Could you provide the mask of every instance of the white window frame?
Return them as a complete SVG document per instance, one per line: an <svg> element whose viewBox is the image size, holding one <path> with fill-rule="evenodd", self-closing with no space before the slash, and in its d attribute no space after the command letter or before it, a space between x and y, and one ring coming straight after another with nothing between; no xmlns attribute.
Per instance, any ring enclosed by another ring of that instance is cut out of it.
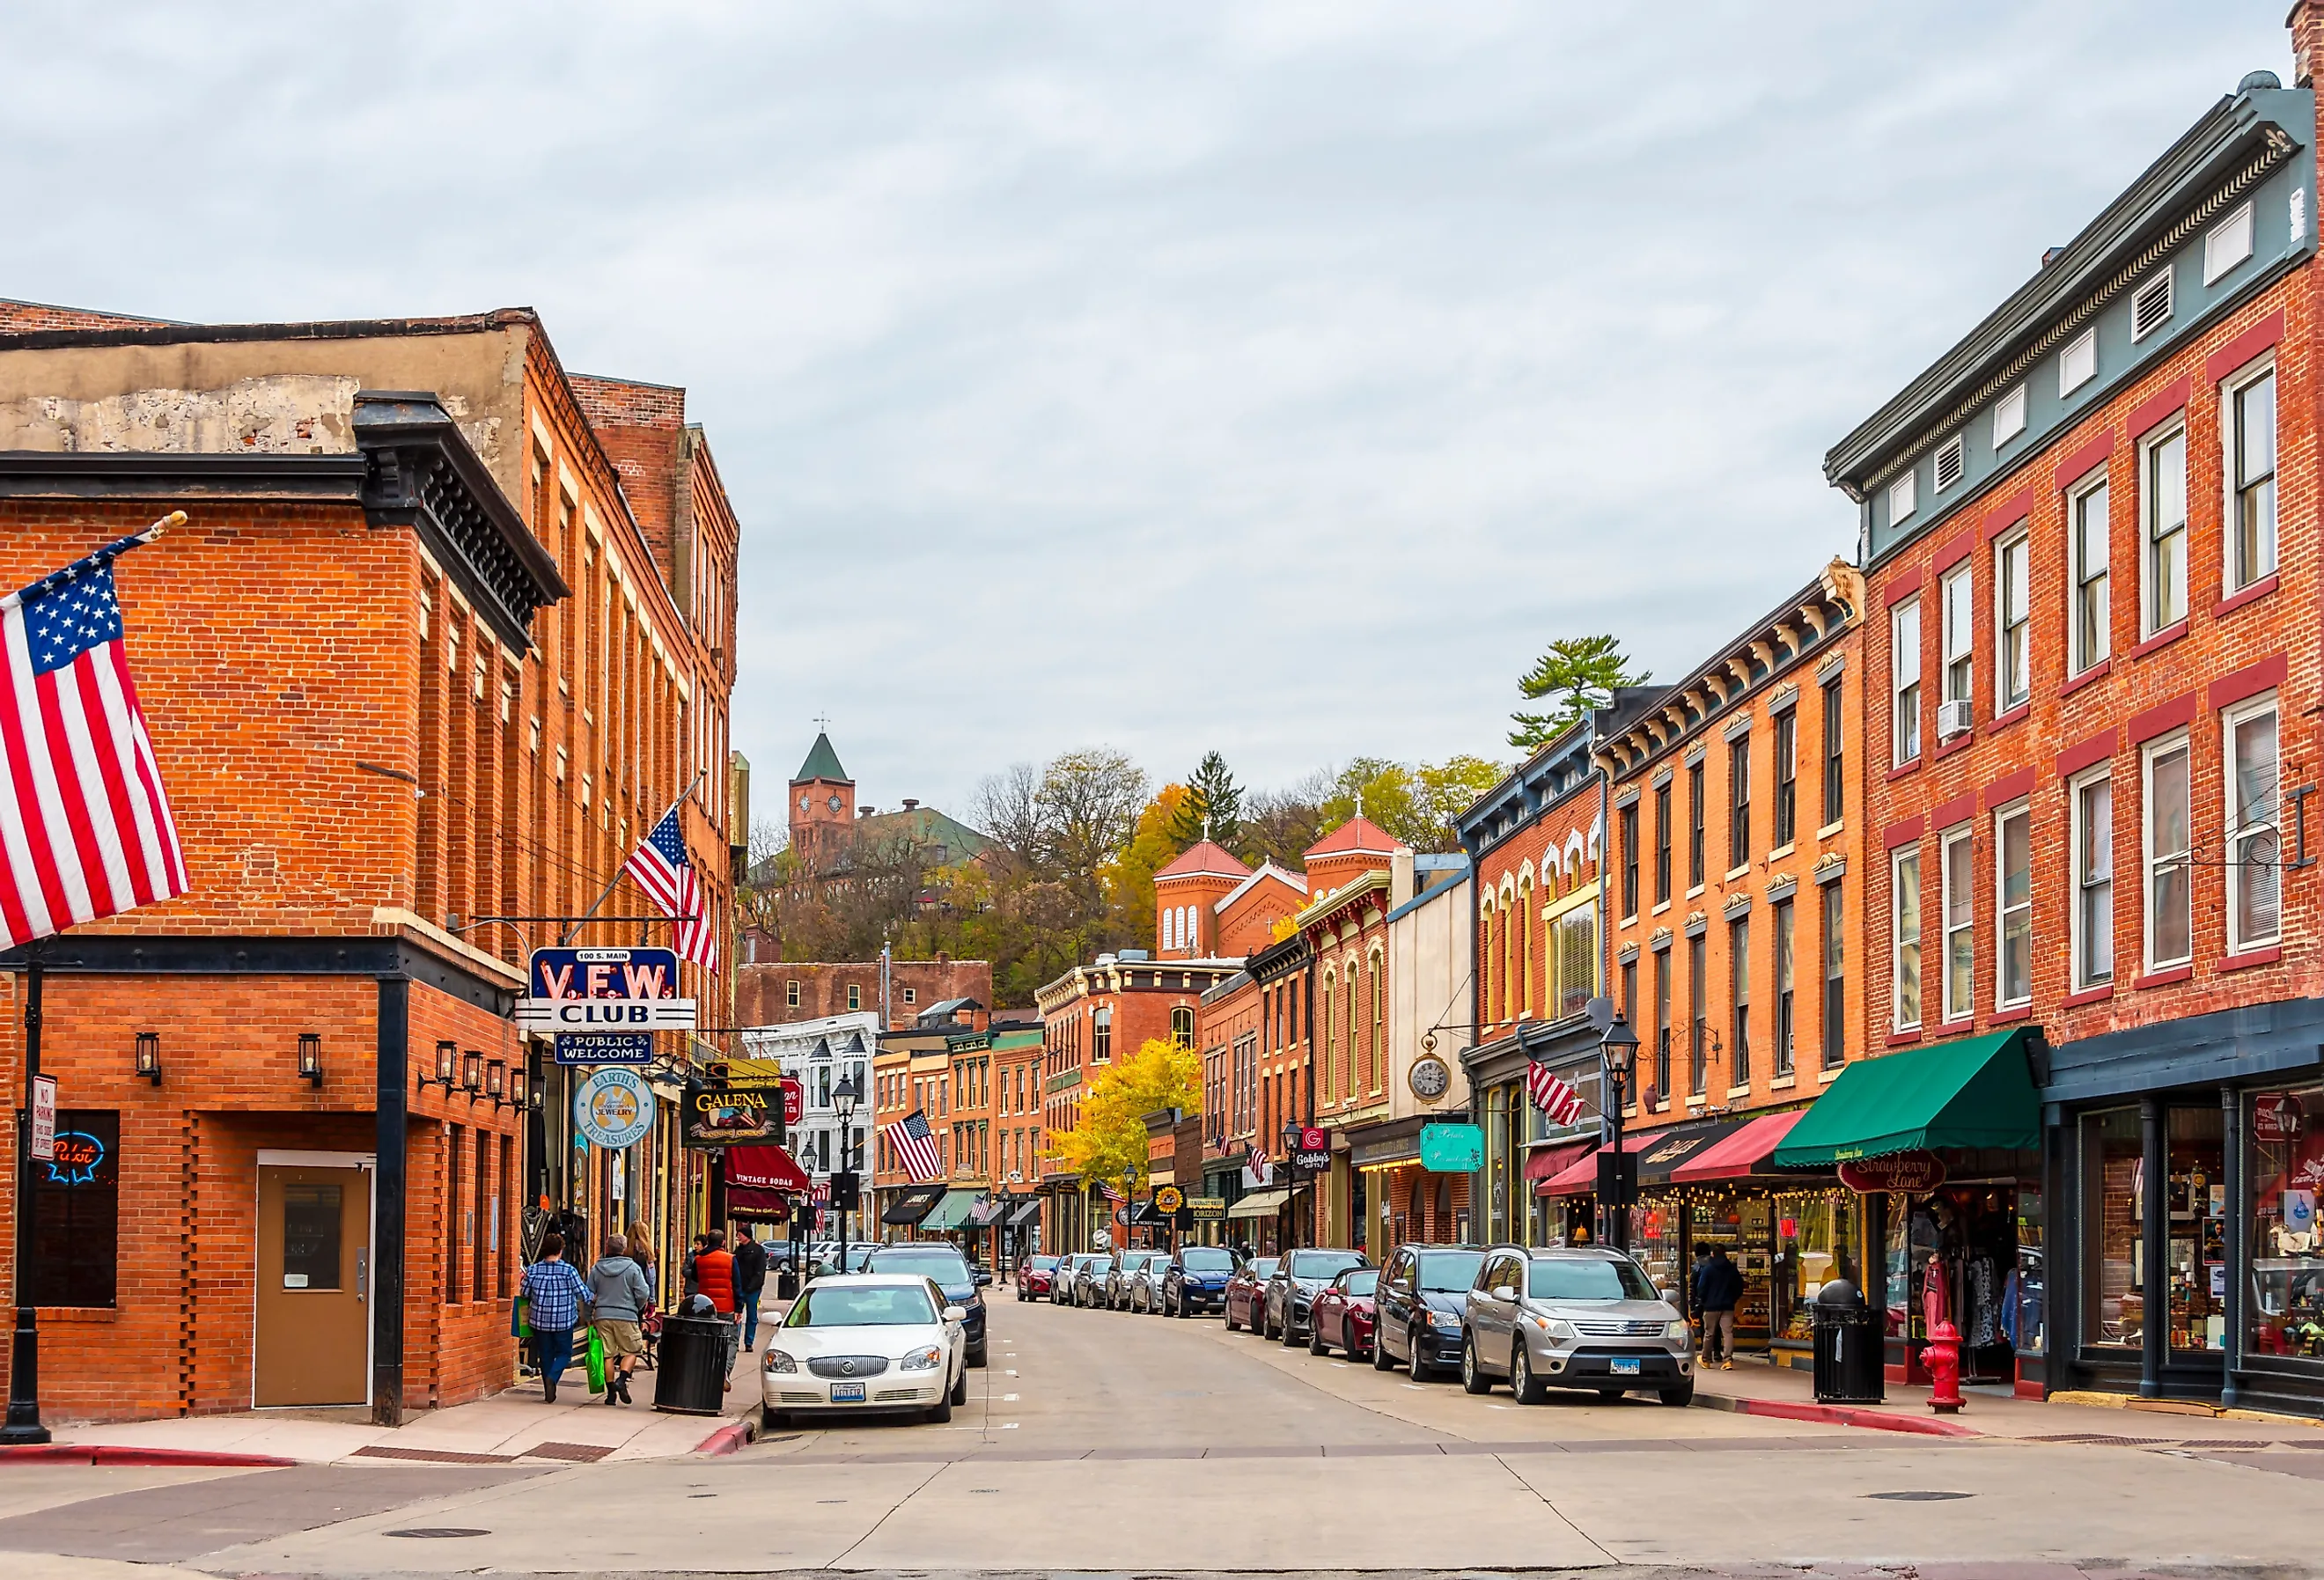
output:
<svg viewBox="0 0 2324 1580"><path fill-rule="evenodd" d="M1917 508L1917 485L1916 473L1909 468L1888 485L1888 498L1890 525L1909 518Z"/></svg>
<svg viewBox="0 0 2324 1580"><path fill-rule="evenodd" d="M2191 896L2191 848L2193 808L2192 751L2185 731L2174 731L2141 746L2142 949L2146 972L2189 964L2192 958L2193 910ZM2188 845L2174 852L2159 851L2156 841L2156 763L2174 753L2185 757L2188 789ZM2185 907L2186 952L2165 956L2157 953L2157 892L2159 881L2166 866L2176 864L2181 876Z"/></svg>
<svg viewBox="0 0 2324 1580"><path fill-rule="evenodd" d="M2227 951L2230 956L2280 944L2282 935L2282 716L2277 694L2273 691L2223 710L2221 716L2223 766L2223 819L2227 876L2226 901ZM2245 808L2239 804L2235 768L2235 730L2239 725L2264 715L2274 716L2276 785L2269 817L2246 818ZM2244 937L2238 925L2246 868L2240 844L2255 830L2273 832L2276 840L2276 919L2274 928L2264 936Z"/></svg>
<svg viewBox="0 0 2324 1580"><path fill-rule="evenodd" d="M1926 725L1920 595L1917 591L1890 608L1892 762L1898 767L1921 760ZM1908 735L1904 703L1907 692L1912 694L1911 722ZM1909 642L1900 640L1900 633L1909 618L1912 636Z"/></svg>
<svg viewBox="0 0 2324 1580"><path fill-rule="evenodd" d="M1997 451L2005 444L2025 431L2027 425L2025 385L2021 383L2001 396L1993 408L1992 439Z"/></svg>
<svg viewBox="0 0 2324 1580"><path fill-rule="evenodd" d="M2206 234L2204 243L2204 282L2207 286L2222 278L2254 254L2254 210L2252 202L2247 200L2216 221Z"/></svg>
<svg viewBox="0 0 2324 1580"><path fill-rule="evenodd" d="M1974 618L1972 562L1967 559L1939 576L1939 599L1941 614L1941 683L1944 701L1969 700L1973 695L1974 666Z"/></svg>
<svg viewBox="0 0 2324 1580"><path fill-rule="evenodd" d="M2111 553L2111 494L2108 474L2103 467L2069 490L2066 501L2067 550L2067 641L2069 678L2081 675L2106 662L2111 657L2112 592ZM2105 591L2106 607L2097 627L2095 652L2082 647L2080 614L2085 585L2083 516L2092 499L2105 495L2105 516L2101 541L2106 546Z"/></svg>
<svg viewBox="0 0 2324 1580"><path fill-rule="evenodd" d="M2030 803L2022 799L1992 812L1996 929L1995 1003L1997 1010L2012 1008L2031 1003L2033 969L2032 907L2033 850ZM2024 899L2012 905L2007 895L2008 863L2008 829L2012 823L2024 824L2024 850L2026 884ZM2007 945L2011 921L2015 916L2023 916L2027 939L2024 979L2020 992L2011 995L2006 975Z"/></svg>
<svg viewBox="0 0 2324 1580"><path fill-rule="evenodd" d="M1925 889L1921 881L1920 851L1916 843L1902 846L1890 854L1891 975L1892 1027L1898 1034L1920 1029L1924 1012L1925 973L1923 943L1925 934ZM1901 897L1903 887L1900 875L1908 863L1913 869L1915 902L1912 936L1906 938ZM1914 984L1912 1018L1906 1019L1904 996L1899 990L1906 975L1905 951L1908 942L1914 952L1911 975Z"/></svg>
<svg viewBox="0 0 2324 1580"><path fill-rule="evenodd" d="M2061 350L2058 363L2060 395L2061 399L2088 385L2097 378L2096 326L2092 325L2068 342ZM2076 376L2076 365L2082 364L2082 371Z"/></svg>
<svg viewBox="0 0 2324 1580"><path fill-rule="evenodd" d="M2187 620L2189 610L2188 579L2190 530L2187 508L2187 481L2188 433L2183 418L2168 423L2141 441L2138 481L2141 550L2139 571L2142 637L2151 637ZM2158 459L2175 440L2178 461L2178 505L2176 525L2160 519L2162 492L2157 480ZM2177 611L2172 615L2157 605L2157 592L2165 580L2158 572L2164 538L2175 540Z"/></svg>
<svg viewBox="0 0 2324 1580"><path fill-rule="evenodd" d="M2031 607L2032 598L2030 531L2026 523L2021 522L1996 541L1993 551L1996 640L1995 651L1994 713L1997 717L2028 703L2031 696ZM2010 556L2015 550L2026 568L2023 605L2017 609L2015 622L2011 621ZM2019 688L2012 690L2009 669L2014 633L2023 636L2023 650Z"/></svg>
<svg viewBox="0 0 2324 1580"><path fill-rule="evenodd" d="M2115 823L2110 764L2094 768L2074 777L2068 783L2070 976L2074 992L2111 984L2117 975L2114 959L2114 882L2113 856ZM2103 976L2086 970L2090 959L2085 937L2084 896L2093 875L2083 868L2085 791L2103 782L2108 792L2108 836L2102 848L2107 862L2104 882L2107 892L2107 971Z"/></svg>
<svg viewBox="0 0 2324 1580"><path fill-rule="evenodd" d="M1947 1024L1969 1020L1974 1014L1975 929L1976 925L1973 826L1965 823L1941 835L1939 840L1941 893L1941 1016ZM1967 948L1968 979L1957 993L1954 975L1956 947ZM1958 852L1966 867L1956 882L1955 856Z"/></svg>
<svg viewBox="0 0 2324 1580"><path fill-rule="evenodd" d="M2277 371L2275 355L2271 351L2239 369L2220 383L2221 484L2223 492L2223 533L2222 572L2224 591L2230 596L2275 574L2280 566L2282 531L2282 383L2275 381L2272 407L2274 412L2273 466L2270 473L2272 523L2267 564L2258 570L2240 564L2242 540L2240 522L2237 461L2242 438L2236 412L2237 398L2263 380L2273 378Z"/></svg>

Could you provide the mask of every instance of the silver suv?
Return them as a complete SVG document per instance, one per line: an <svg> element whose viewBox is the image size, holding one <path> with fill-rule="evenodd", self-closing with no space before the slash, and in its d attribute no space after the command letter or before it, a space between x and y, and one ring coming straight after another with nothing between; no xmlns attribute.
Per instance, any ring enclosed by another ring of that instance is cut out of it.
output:
<svg viewBox="0 0 2324 1580"><path fill-rule="evenodd" d="M1694 1360L1690 1326L1629 1256L1600 1248L1530 1248L1504 1245L1488 1251L1464 1304L1461 1363L1462 1384L1472 1395L1489 1391L1496 1378L1507 1378L1518 1403L1542 1404L1551 1387L1594 1390L1609 1403L1632 1390L1654 1390L1665 1405L1688 1406L1694 1396Z"/></svg>

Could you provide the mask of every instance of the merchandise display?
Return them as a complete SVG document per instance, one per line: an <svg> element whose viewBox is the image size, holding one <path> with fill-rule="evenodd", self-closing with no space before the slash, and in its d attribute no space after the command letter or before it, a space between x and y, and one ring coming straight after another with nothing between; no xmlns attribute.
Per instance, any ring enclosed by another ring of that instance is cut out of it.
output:
<svg viewBox="0 0 2324 1580"><path fill-rule="evenodd" d="M2324 1358L2324 1250L2317 1222L2317 1202L2324 1183L2324 1086L2296 1091L2256 1093L2251 1099L2246 1171L2251 1193L2249 1348L2255 1354ZM2224 1317L2215 1320L2224 1342Z"/></svg>

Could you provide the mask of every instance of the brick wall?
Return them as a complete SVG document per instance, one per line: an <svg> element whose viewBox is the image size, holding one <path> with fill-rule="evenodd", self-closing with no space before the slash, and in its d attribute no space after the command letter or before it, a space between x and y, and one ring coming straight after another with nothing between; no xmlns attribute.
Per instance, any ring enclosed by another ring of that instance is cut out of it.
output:
<svg viewBox="0 0 2324 1580"><path fill-rule="evenodd" d="M856 1009L878 1012L881 1006L881 966L875 962L781 962L744 965L736 968L736 1025L770 1026L836 1015ZM965 997L989 1008L991 1002L991 969L989 961L933 960L895 960L890 966L891 1025L909 1028L920 1012L945 1000ZM790 1003L792 984L798 984L798 1003ZM849 988L856 989L858 1003L849 1003Z"/></svg>
<svg viewBox="0 0 2324 1580"><path fill-rule="evenodd" d="M26 333L60 329L98 329L160 325L167 321L48 304L0 299L0 334Z"/></svg>

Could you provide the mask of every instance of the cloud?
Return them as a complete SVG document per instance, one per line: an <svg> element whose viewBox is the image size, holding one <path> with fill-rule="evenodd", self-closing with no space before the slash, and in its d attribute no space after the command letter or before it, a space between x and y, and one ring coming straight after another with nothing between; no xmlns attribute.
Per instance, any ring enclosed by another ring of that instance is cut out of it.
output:
<svg viewBox="0 0 2324 1580"><path fill-rule="evenodd" d="M1277 781L1354 753L1499 752L1516 675L1554 634L1613 629L1657 672L1678 673L1854 541L1854 515L1817 469L1826 446L1958 337L2250 68L2288 69L2280 5L1377 5L1323 4L409 6L298 13L194 5L14 8L0 85L15 220L0 236L0 293L198 319L375 316L535 304L571 366L685 384L746 524L735 741L767 774L788 773L823 710L865 800L964 804L976 777L1008 762L1104 739L1171 776L1215 745L1250 781Z"/></svg>

